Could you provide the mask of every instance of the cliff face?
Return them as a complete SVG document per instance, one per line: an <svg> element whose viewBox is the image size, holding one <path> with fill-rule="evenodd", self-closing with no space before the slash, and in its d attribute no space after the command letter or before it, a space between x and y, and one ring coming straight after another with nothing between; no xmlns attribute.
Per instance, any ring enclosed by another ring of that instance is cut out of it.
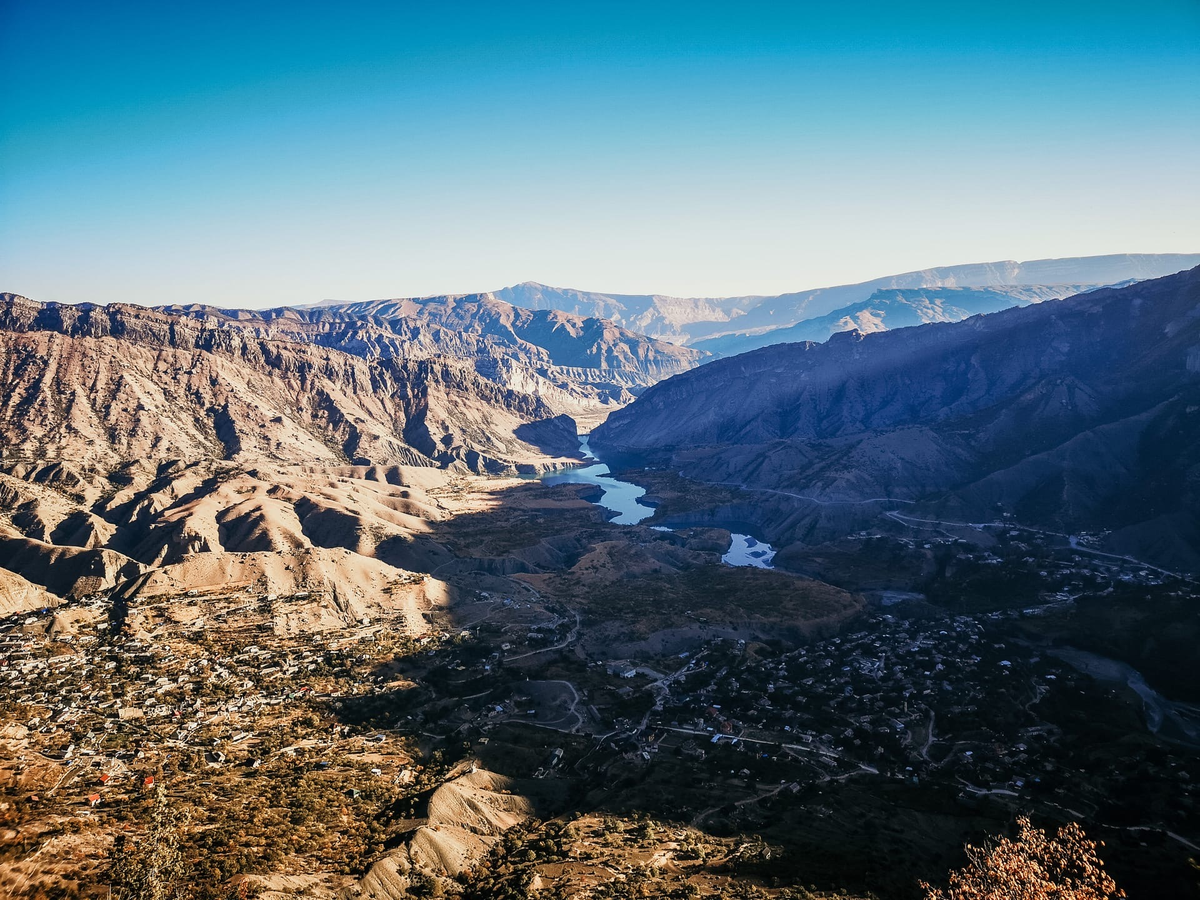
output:
<svg viewBox="0 0 1200 900"><path fill-rule="evenodd" d="M199 306L167 307L164 311L221 328L235 328L267 338L317 344L366 358L422 358L441 355L471 362L490 378L502 364L523 369L526 382L540 381L550 403L556 399L553 387L579 404L598 399L623 402L652 383L698 365L708 354L668 344L628 331L600 318L572 316L560 311L522 309L500 301L490 294L390 300L259 311L219 309Z"/></svg>
<svg viewBox="0 0 1200 900"><path fill-rule="evenodd" d="M1196 523L1200 500L1191 486L1197 473L1200 396L1200 269L1118 289L1108 289L968 320L867 335L848 331L825 342L779 345L719 361L656 385L631 406L614 414L593 436L592 446L667 458L693 476L842 502L895 496L977 516L1004 508L1030 520L1069 528L1114 529L1125 546L1150 546L1160 559L1193 565L1200 561Z"/></svg>
<svg viewBox="0 0 1200 900"><path fill-rule="evenodd" d="M504 387L479 375L471 363L441 357L368 359L311 344L277 340L227 322L129 306L71 307L45 305L7 295L0 304L0 432L7 454L110 468L130 460L223 458L243 462L259 459L287 462L347 462L447 466L459 464L477 471L502 471L539 461L545 454L514 435L519 428L557 417L554 409L534 394Z"/></svg>

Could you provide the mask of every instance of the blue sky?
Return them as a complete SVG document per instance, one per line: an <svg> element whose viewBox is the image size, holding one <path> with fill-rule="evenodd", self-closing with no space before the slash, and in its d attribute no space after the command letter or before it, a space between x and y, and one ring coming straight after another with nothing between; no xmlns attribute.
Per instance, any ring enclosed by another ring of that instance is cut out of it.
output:
<svg viewBox="0 0 1200 900"><path fill-rule="evenodd" d="M304 3L80 3L0 0L0 47L6 64L0 104L0 287L44 300L265 305L493 289L527 279L599 290L703 296L780 292L936 265L1009 258L1200 250L1200 1L1003 3Z"/></svg>

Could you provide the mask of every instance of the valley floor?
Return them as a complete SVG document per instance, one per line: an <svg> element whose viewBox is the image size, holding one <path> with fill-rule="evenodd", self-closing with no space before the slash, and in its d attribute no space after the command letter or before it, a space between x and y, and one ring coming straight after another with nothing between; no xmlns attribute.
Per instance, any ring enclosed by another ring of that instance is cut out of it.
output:
<svg viewBox="0 0 1200 900"><path fill-rule="evenodd" d="M1195 731L1200 685L1174 679L1186 640L1148 648L1140 636L1192 615L1191 583L1019 534L942 534L882 518L877 530L820 545L781 547L774 570L722 566L730 532L703 520L703 509L744 501L720 488L658 492L656 518L636 527L608 523L582 486L345 466L317 471L199 473L143 492L150 523L120 551L138 570L96 569L89 588L54 594L53 563L33 564L29 521L6 524L9 546L25 554L0 635L0 883L12 897L105 897L116 838L145 835L157 807L187 815L181 846L185 879L196 896L394 897L834 896L919 897L918 881L939 882L964 860L961 844L1007 830L1021 812L1048 826L1079 819L1132 899L1190 895L1196 884L1188 860L1200 852ZM1129 681L1097 679L1054 651L1068 645L1132 664L1166 703L1157 722ZM183 556L155 555L184 534L206 539ZM54 532L57 492L34 508Z"/></svg>

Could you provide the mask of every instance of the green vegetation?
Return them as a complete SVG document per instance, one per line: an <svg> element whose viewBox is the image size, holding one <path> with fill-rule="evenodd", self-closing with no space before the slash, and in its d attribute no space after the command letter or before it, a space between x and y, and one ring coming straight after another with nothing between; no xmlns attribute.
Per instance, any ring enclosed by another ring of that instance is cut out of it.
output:
<svg viewBox="0 0 1200 900"><path fill-rule="evenodd" d="M109 875L112 896L117 900L182 900L187 894L187 887L192 881L181 844L188 818L168 797L160 783L149 805L148 820L141 835L120 834L114 844Z"/></svg>

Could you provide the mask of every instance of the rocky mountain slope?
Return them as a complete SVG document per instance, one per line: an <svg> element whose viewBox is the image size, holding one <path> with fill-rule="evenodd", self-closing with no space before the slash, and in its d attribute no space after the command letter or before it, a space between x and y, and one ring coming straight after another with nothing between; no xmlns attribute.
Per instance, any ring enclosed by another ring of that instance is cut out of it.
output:
<svg viewBox="0 0 1200 900"><path fill-rule="evenodd" d="M1005 261L941 267L886 276L860 283L791 292L775 296L754 296L685 299L652 294L644 295L609 294L549 287L531 281L495 292L497 297L510 303L537 310L558 309L578 315L602 317L655 338L686 344L727 334L749 334L784 328L864 301L880 290L944 287L982 287L1028 285L1100 285L1158 277L1200 265L1200 254L1116 254L1104 256L1037 260L1024 262Z"/></svg>
<svg viewBox="0 0 1200 900"><path fill-rule="evenodd" d="M468 474L519 474L562 465L579 454L574 417L601 416L660 378L692 366L703 354L648 339L594 319L519 309L486 296L266 311L47 304L8 294L0 297L0 610L34 610L66 599L129 593L151 596L232 584L270 594L304 593L314 600L274 623L277 631L304 633L387 612L401 615L413 633L424 629L421 612L444 599L445 585L412 577L448 562L450 553L427 535L448 513L437 496Z"/></svg>
<svg viewBox="0 0 1200 900"><path fill-rule="evenodd" d="M1027 523L1065 530L1110 530L1109 547L1184 568L1200 567L1200 498L1195 491L1200 439L1200 268L1162 278L970 319L866 335L856 331L836 335L826 343L783 344L722 360L659 384L594 432L592 445L603 450L634 452L668 462L696 479L740 484L841 509L880 498L898 498L943 516L978 517L1007 512Z"/></svg>
<svg viewBox="0 0 1200 900"><path fill-rule="evenodd" d="M526 282L494 292L496 297L514 305L535 310L560 310L579 316L593 316L611 320L617 324L660 340L686 344L690 338L689 327L702 323L729 323L765 299L754 296L727 298L680 298L657 294L637 295L604 293L552 287L534 282Z"/></svg>
<svg viewBox="0 0 1200 900"><path fill-rule="evenodd" d="M211 458L190 463L133 461L106 476L84 467L28 462L6 463L0 481L0 602L6 612L43 608L66 599L129 593L177 596L188 590L244 589L280 595L303 591L313 602L298 605L274 624L278 633L309 633L386 612L402 615L413 633L423 630L421 611L446 600L446 585L430 579L414 579L407 573L429 570L449 557L447 551L427 536L431 526L446 516L433 494L447 482L447 472L430 467L240 465Z"/></svg>
<svg viewBox="0 0 1200 900"><path fill-rule="evenodd" d="M967 287L942 287L878 290L866 300L834 311L826 315L804 320L792 326L754 333L729 334L696 342L694 348L706 350L717 357L731 356L774 344L805 341L823 342L836 333L855 330L865 334L937 322L957 322L976 314L996 312L1013 307L1071 296L1099 286L1095 285L1019 285L981 288Z"/></svg>
<svg viewBox="0 0 1200 900"><path fill-rule="evenodd" d="M365 358L401 358L409 360L448 357L468 363L484 378L541 398L559 412L575 415L607 410L624 403L648 385L699 364L707 354L637 335L600 318L576 316L554 310L535 311L512 306L487 293L263 310L228 310L205 306L166 307L161 311L224 328L235 328L263 338L315 344Z"/></svg>
<svg viewBox="0 0 1200 900"><path fill-rule="evenodd" d="M480 376L472 364L448 358L365 358L311 344L277 340L228 323L129 306L87 307L44 305L9 295L0 304L0 398L0 434L8 455L24 459L66 461L107 471L135 458L151 460L220 458L242 462L339 463L462 466L478 471L501 471L542 460L546 455L530 442L542 431L569 449L571 428L539 397L499 385Z"/></svg>

